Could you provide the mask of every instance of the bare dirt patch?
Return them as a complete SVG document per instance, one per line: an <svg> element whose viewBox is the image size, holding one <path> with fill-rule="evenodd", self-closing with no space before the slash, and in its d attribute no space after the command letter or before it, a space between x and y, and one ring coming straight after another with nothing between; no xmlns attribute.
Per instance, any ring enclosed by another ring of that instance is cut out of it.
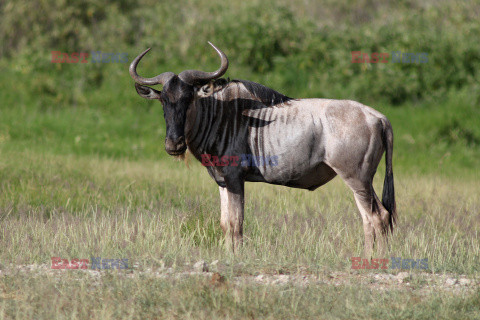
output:
<svg viewBox="0 0 480 320"><path fill-rule="evenodd" d="M353 270L351 272L343 271L312 273L305 271L292 274L247 273L229 274L217 260L211 263L200 261L191 266L187 265L181 268L168 268L164 267L152 268L143 268L136 263L131 269L121 270L96 270L88 269L64 270L53 269L48 264L15 265L1 266L0 277L13 276L20 274L35 277L47 276L59 281L67 278L80 281L85 280L95 283L103 281L113 273L118 276L133 279L141 277L146 278L172 280L179 280L194 277L203 278L212 285L220 285L224 284L237 285L286 286L304 287L321 285L334 286L348 286L361 285L374 290L402 290L413 291L423 294L429 294L439 290L455 293L477 290L480 286L480 279L456 274L439 274L424 272L409 272L403 271L396 273L384 273L364 272Z"/></svg>

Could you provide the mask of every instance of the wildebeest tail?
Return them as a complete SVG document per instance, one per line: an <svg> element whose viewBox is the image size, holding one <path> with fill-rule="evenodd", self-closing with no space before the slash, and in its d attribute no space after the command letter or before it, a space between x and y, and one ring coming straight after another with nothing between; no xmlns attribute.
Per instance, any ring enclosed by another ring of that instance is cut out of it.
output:
<svg viewBox="0 0 480 320"><path fill-rule="evenodd" d="M383 192L382 197L382 204L390 214L389 217L389 222L390 231L393 232L393 228L396 223L397 218L395 196L393 171L392 166L393 144L393 132L392 127L388 119L382 119L383 128L382 137L383 142L386 152L385 160L386 162L386 172L384 182Z"/></svg>

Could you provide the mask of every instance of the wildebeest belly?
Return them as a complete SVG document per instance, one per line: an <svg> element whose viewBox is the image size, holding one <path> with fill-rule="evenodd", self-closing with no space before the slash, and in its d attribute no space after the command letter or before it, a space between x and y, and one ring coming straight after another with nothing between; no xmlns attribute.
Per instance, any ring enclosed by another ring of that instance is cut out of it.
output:
<svg viewBox="0 0 480 320"><path fill-rule="evenodd" d="M292 105L282 108L272 108L251 113L249 117L257 117L265 121L263 126L251 126L249 130L249 147L253 156L258 157L262 162L256 168L252 168L246 178L247 181L261 181L269 183L313 190L331 180L336 174L325 162L325 144L320 112L323 101L317 99L316 103Z"/></svg>
<svg viewBox="0 0 480 320"><path fill-rule="evenodd" d="M283 185L290 187L312 190L314 190L328 182L336 176L336 174L334 170L324 163L323 162L314 167L308 170L302 175L295 179L291 180L285 180L281 178L268 181L265 181L272 184Z"/></svg>

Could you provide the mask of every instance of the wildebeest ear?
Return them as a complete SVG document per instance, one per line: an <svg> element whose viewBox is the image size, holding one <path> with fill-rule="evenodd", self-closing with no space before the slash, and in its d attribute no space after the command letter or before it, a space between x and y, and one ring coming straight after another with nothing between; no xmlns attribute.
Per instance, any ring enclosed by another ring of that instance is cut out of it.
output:
<svg viewBox="0 0 480 320"><path fill-rule="evenodd" d="M158 91L152 88L135 83L135 87L138 94L142 97L146 99L160 99L160 97L161 91Z"/></svg>
<svg viewBox="0 0 480 320"><path fill-rule="evenodd" d="M211 95L213 93L214 89L214 85L213 81L212 81L207 84L202 86L198 89L197 93L199 97L207 97Z"/></svg>

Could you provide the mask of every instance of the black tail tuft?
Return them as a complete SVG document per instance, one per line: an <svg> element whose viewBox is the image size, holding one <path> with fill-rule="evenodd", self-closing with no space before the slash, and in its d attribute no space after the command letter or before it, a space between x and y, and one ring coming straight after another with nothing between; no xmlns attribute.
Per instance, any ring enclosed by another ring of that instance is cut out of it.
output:
<svg viewBox="0 0 480 320"><path fill-rule="evenodd" d="M386 172L384 182L383 192L382 197L382 204L390 214L389 217L389 223L390 231L393 232L393 228L396 223L397 219L394 185L394 180L392 166L393 142L393 131L390 122L386 119L382 120L383 126L383 132L382 136L383 142L386 152L385 160L386 162Z"/></svg>

